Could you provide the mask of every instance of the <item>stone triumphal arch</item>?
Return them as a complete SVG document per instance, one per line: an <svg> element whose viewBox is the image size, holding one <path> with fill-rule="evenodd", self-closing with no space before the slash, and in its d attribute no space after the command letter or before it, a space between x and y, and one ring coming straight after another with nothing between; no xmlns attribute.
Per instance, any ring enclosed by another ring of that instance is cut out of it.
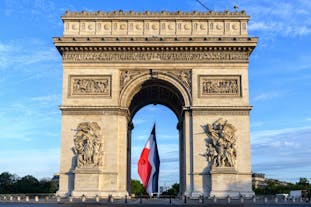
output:
<svg viewBox="0 0 311 207"><path fill-rule="evenodd" d="M182 194L194 197L201 195L209 196L252 195L251 184L249 113L251 109L248 94L248 59L257 42L257 38L248 36L247 25L249 18L244 11L238 12L123 12L83 12L66 12L62 18L64 25L64 33L62 37L54 38L54 42L63 59L63 99L60 108L62 115L60 185L58 194L62 196L109 196L123 196L129 194L130 178L130 156L132 121L134 114L142 107L148 104L162 104L170 108L178 118L178 127L180 138L180 181Z"/></svg>

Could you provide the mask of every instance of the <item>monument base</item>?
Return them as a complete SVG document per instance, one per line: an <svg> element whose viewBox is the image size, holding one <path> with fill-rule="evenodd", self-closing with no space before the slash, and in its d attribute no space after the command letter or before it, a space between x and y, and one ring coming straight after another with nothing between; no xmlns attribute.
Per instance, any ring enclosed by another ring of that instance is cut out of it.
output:
<svg viewBox="0 0 311 207"><path fill-rule="evenodd" d="M112 196L114 198L124 198L129 195L128 192L124 191L125 192L106 191L73 191L71 194L72 197L80 197L84 196L88 198L94 198L98 196L98 197L105 198L109 198L107 197Z"/></svg>
<svg viewBox="0 0 311 207"><path fill-rule="evenodd" d="M56 196L61 196L59 197L65 198L70 196L70 193L67 191L57 191L56 194Z"/></svg>
<svg viewBox="0 0 311 207"><path fill-rule="evenodd" d="M74 172L74 189L71 193L71 197L79 197L83 196L90 197L97 197L95 196L104 197L112 196L115 197L125 197L129 193L126 191L120 191L117 187L117 173L109 172L105 172L98 167L78 167Z"/></svg>
<svg viewBox="0 0 311 207"><path fill-rule="evenodd" d="M255 194L252 190L251 174L249 173L243 173L243 174L236 171L235 168L225 167L216 167L212 168L210 172L211 180L211 184L212 188L210 192L210 197L241 197L239 196L247 197L251 197L255 195Z"/></svg>

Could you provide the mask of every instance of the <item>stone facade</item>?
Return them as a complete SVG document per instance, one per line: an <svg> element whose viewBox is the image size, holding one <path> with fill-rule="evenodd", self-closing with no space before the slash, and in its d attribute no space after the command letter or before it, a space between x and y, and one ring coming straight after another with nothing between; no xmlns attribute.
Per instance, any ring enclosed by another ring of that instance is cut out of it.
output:
<svg viewBox="0 0 311 207"><path fill-rule="evenodd" d="M239 12L120 12L66 12L62 18L64 23L64 36L54 38L54 42L63 59L63 99L60 108L62 112L62 132L60 178L60 187L58 194L62 196L109 196L123 196L129 194L130 184L130 158L132 118L139 109L147 104L156 103L166 105L175 113L179 121L178 126L180 138L180 181L182 194L194 197L201 195L208 196L235 196L241 194L248 196L253 195L251 184L250 136L249 123L249 114L250 110L248 92L248 65L249 57L257 43L257 38L247 36L247 23L249 18L244 11Z"/></svg>

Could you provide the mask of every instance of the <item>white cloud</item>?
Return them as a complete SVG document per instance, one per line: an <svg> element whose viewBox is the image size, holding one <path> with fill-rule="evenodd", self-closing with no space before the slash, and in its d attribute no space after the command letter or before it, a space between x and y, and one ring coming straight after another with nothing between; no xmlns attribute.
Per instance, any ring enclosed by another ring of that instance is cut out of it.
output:
<svg viewBox="0 0 311 207"><path fill-rule="evenodd" d="M55 4L55 2L47 0L23 0L17 1L7 0L2 6L1 10L4 14L5 15L9 17L13 15L16 15L22 18L26 18L32 20L33 22L37 22L41 21L45 19L51 24L55 24L58 22L59 18L59 12L64 12L63 8L60 7Z"/></svg>
<svg viewBox="0 0 311 207"><path fill-rule="evenodd" d="M247 14L251 16L250 22L248 27L250 34L257 33L261 33L260 37L265 39L268 38L274 38L277 36L298 36L307 35L311 34L311 8L310 1L306 0L288 1L276 1L266 0L254 1L242 0L238 2L239 4L240 10L246 10ZM219 1L215 3L208 1L201 1L205 4L211 9L221 11L225 9L233 10L234 2L227 0ZM197 10L205 11L207 10L197 3L198 2L193 1L188 3L192 9Z"/></svg>
<svg viewBox="0 0 311 207"><path fill-rule="evenodd" d="M38 178L48 177L52 177L55 172L56 174L59 170L60 153L60 149L31 149L9 150L0 150L0 157L3 159L0 159L0 172L4 172L7 171L19 175L19 176L32 175Z"/></svg>
<svg viewBox="0 0 311 207"><path fill-rule="evenodd" d="M156 136L160 139L165 139L166 141L169 140L174 140L178 141L179 139L179 135L177 134L159 134Z"/></svg>
<svg viewBox="0 0 311 207"><path fill-rule="evenodd" d="M253 22L249 24L248 29L251 30L270 30L274 28L276 26L275 23L259 22Z"/></svg>
<svg viewBox="0 0 311 207"><path fill-rule="evenodd" d="M156 112L161 111L161 108L156 105L147 105L149 106L145 109L148 111L152 112Z"/></svg>
<svg viewBox="0 0 311 207"><path fill-rule="evenodd" d="M0 42L0 71L6 72L6 76L5 76L9 83L11 89L16 87L25 87L30 81L34 81L46 79L50 82L52 78L59 80L60 86L61 82L61 72L62 74L61 65L61 58L54 46L51 46L43 44L39 40L29 39L19 40L11 41L5 44ZM19 81L15 81L16 74L18 74ZM8 91L3 91L4 94Z"/></svg>
<svg viewBox="0 0 311 207"><path fill-rule="evenodd" d="M11 46L13 45L5 44L0 42L0 51L1 53L6 52L8 52L13 50L15 49Z"/></svg>
<svg viewBox="0 0 311 207"><path fill-rule="evenodd" d="M134 127L137 125L143 124L147 122L147 120L143 118L134 118L133 121Z"/></svg>
<svg viewBox="0 0 311 207"><path fill-rule="evenodd" d="M274 36L278 35L285 36L309 35L311 32L311 24L310 19L311 15L310 8L310 3L303 0L299 3L295 1L286 2L274 1L263 0L259 2L254 2L248 5L245 4L247 12L251 15L252 18L249 27L250 32L255 32L257 31L267 33L270 35Z"/></svg>
<svg viewBox="0 0 311 207"><path fill-rule="evenodd" d="M44 137L47 139L54 139L59 137L60 129L60 112L56 105L60 103L60 99L59 95L50 95L46 96L36 97L30 98L18 99L11 103L7 103L6 107L0 110L0 124L1 136L0 138L4 144L11 146L10 142L18 140L22 143L25 142L31 142L35 143L39 141Z"/></svg>
<svg viewBox="0 0 311 207"><path fill-rule="evenodd" d="M301 137L301 134L307 134L311 133L311 127L306 126L304 127L288 128L269 130L260 130L252 132L251 133L251 137L252 143L256 144L259 143L268 143L268 144L272 141L270 140L275 140L276 138L280 138L280 136L286 135L286 137L291 136L294 138L298 136Z"/></svg>
<svg viewBox="0 0 311 207"><path fill-rule="evenodd" d="M29 98L34 102L36 102L40 104L50 104L52 102L58 104L56 103L61 103L61 95L59 94L53 94L51 95L41 96Z"/></svg>
<svg viewBox="0 0 311 207"><path fill-rule="evenodd" d="M282 92L280 91L278 92L264 92L255 96L255 97L250 100L256 102L259 101L264 101L278 98L282 96Z"/></svg>
<svg viewBox="0 0 311 207"><path fill-rule="evenodd" d="M280 179L287 179L288 181L292 181L300 177L306 176L306 173L310 171L311 167L311 157L307 155L311 154L311 127L299 127L295 128L288 128L272 130L265 130L253 132L251 134L252 159L253 167L253 171L266 173L269 176ZM293 169L300 172L300 174L294 173Z"/></svg>

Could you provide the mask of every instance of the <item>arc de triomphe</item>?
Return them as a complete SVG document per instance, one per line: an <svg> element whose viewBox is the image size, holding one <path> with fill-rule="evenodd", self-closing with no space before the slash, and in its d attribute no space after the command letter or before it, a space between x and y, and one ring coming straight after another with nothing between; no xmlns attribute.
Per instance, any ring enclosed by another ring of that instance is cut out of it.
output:
<svg viewBox="0 0 311 207"><path fill-rule="evenodd" d="M247 25L249 18L244 11L237 12L124 12L66 12L62 18L64 25L63 37L54 38L55 45L62 56L63 66L63 96L60 108L62 112L60 181L58 194L62 196L109 196L123 196L129 193L130 186L131 134L133 127L132 118L139 109L148 104L162 104L170 108L177 115L180 147L180 181L182 194L194 197L199 195L212 196L220 196L253 195L251 181L250 136L249 115L250 109L248 91L248 65L249 57L257 43L257 38L248 36Z"/></svg>

